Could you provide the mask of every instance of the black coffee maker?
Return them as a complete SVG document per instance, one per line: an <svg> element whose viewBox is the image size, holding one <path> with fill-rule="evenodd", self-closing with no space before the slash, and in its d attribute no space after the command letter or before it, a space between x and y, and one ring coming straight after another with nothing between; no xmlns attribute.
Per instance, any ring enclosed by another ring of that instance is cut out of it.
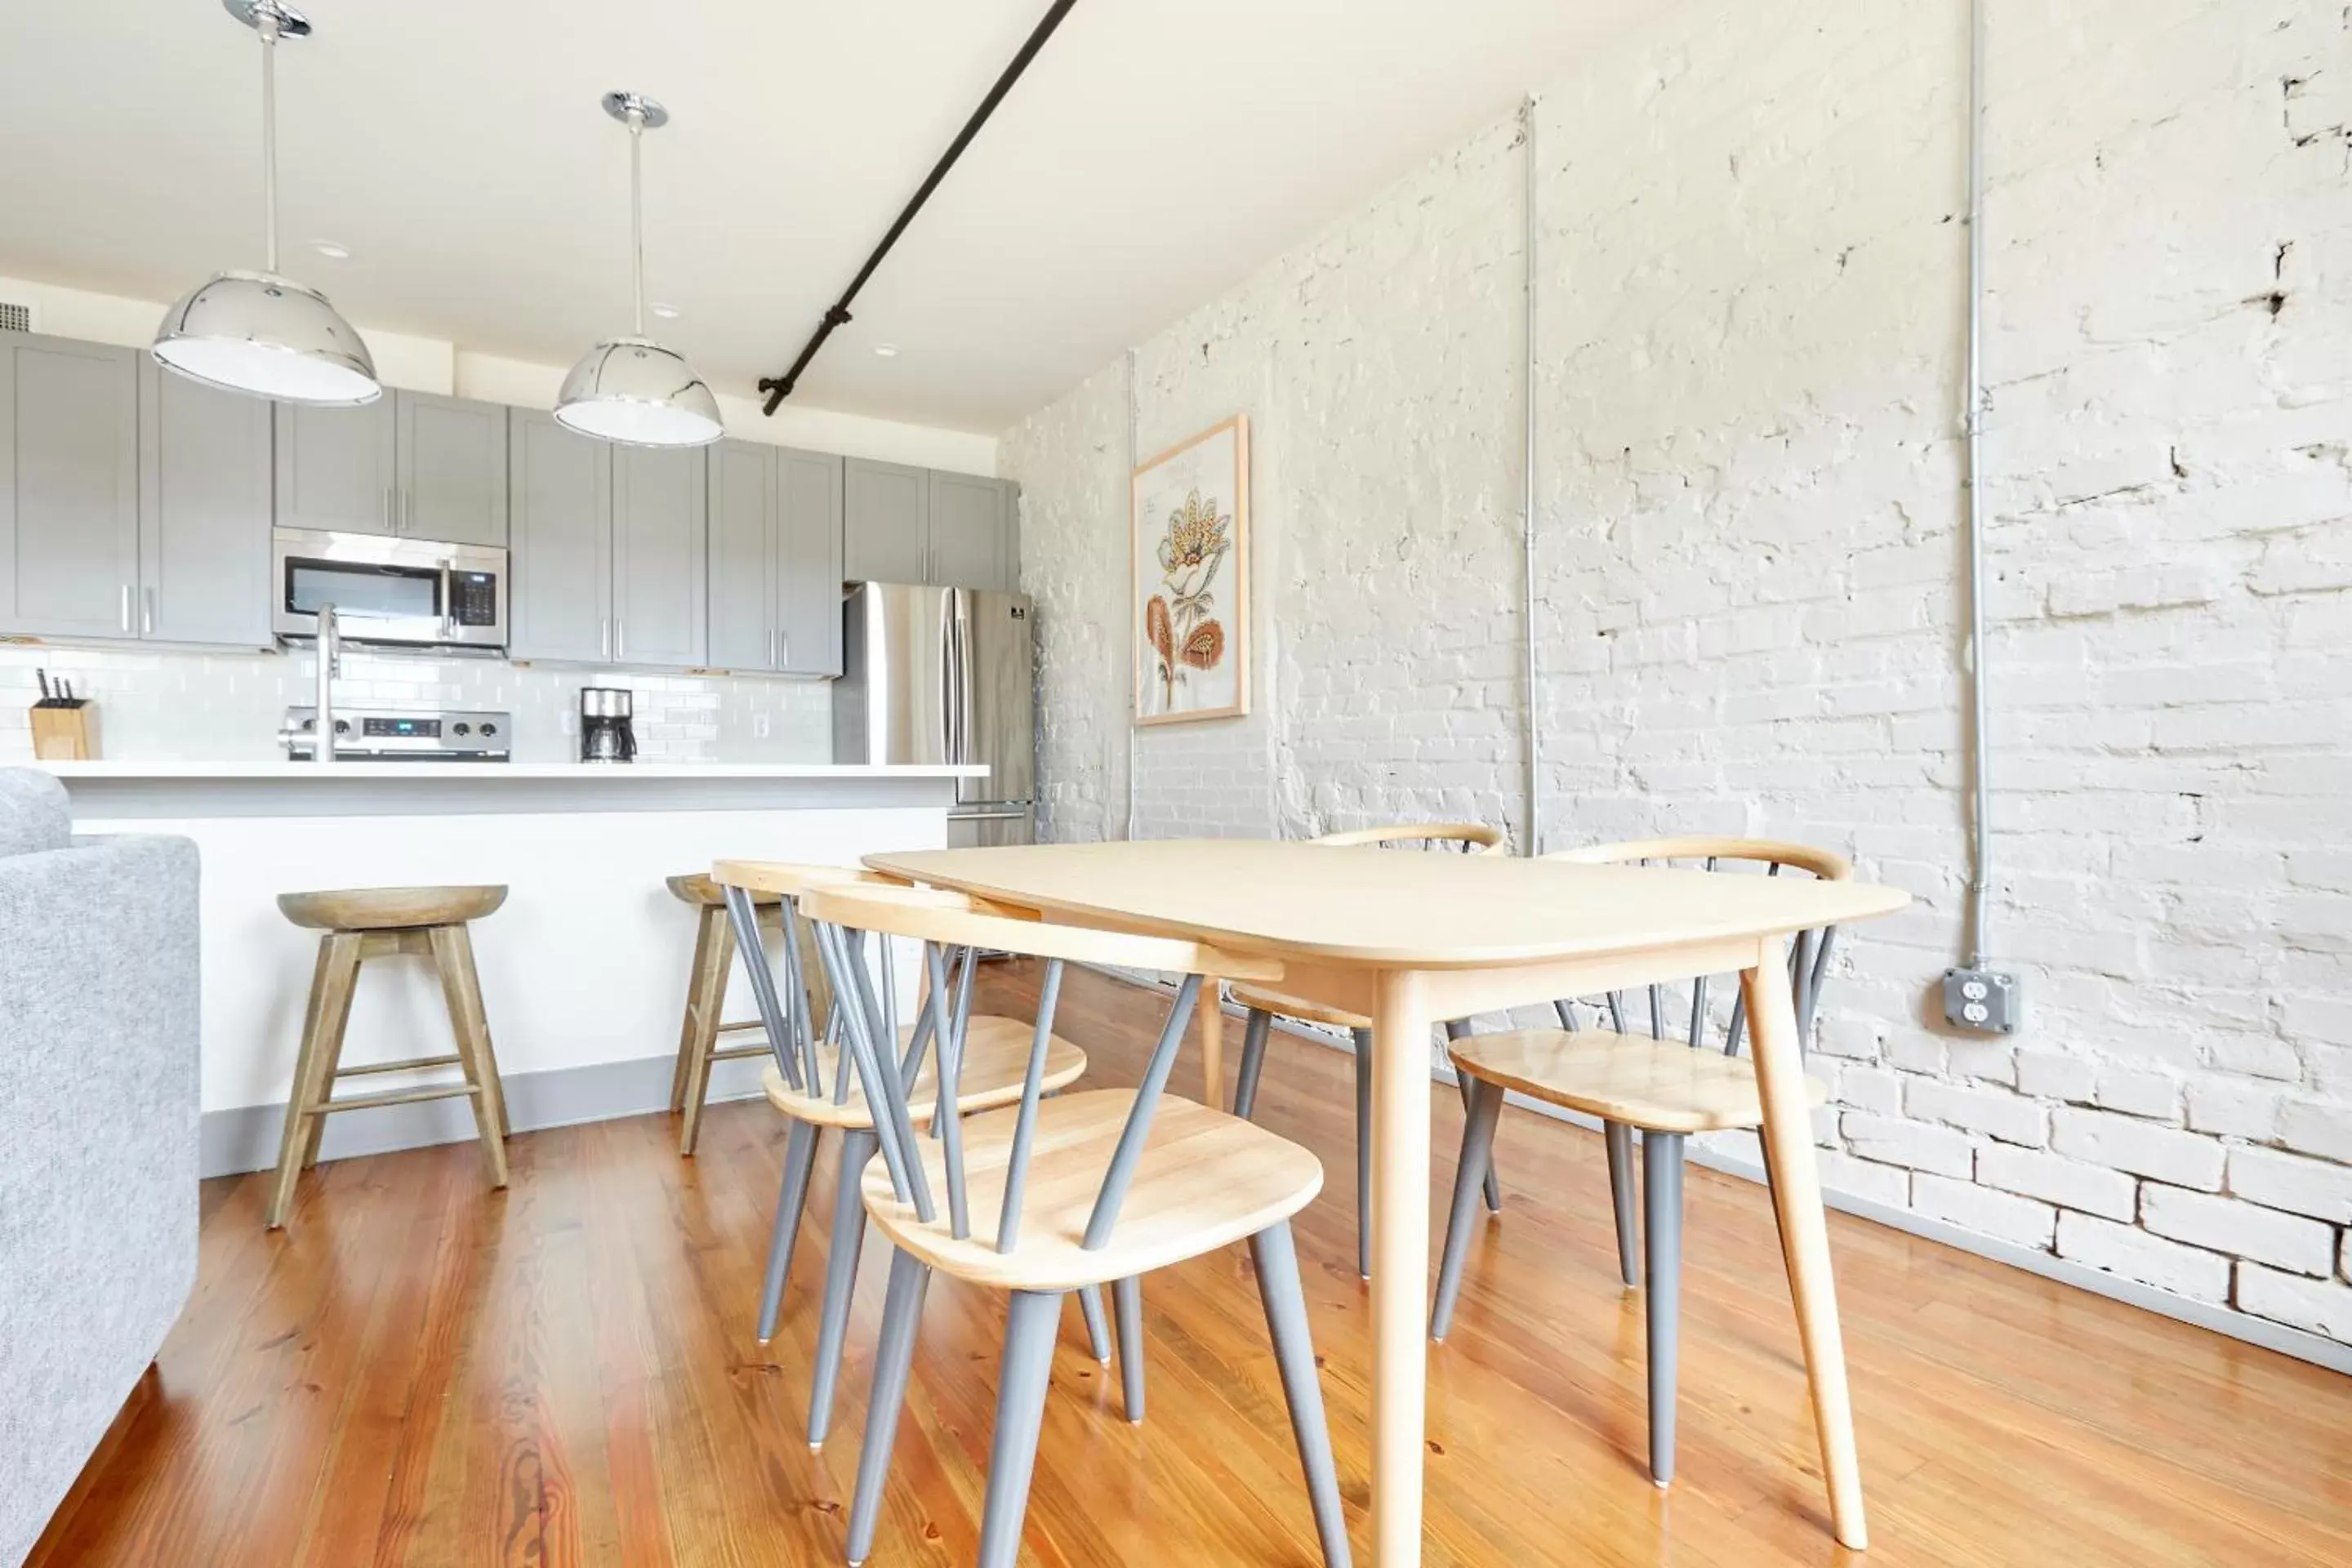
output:
<svg viewBox="0 0 2352 1568"><path fill-rule="evenodd" d="M583 688L580 694L580 760L584 763L626 763L634 761L637 752L633 731L633 692L627 689Z"/></svg>

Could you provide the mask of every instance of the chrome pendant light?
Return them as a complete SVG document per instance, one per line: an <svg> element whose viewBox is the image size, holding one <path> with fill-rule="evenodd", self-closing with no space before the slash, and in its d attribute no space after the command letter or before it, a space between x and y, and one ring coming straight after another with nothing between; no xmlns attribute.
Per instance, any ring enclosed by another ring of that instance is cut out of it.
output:
<svg viewBox="0 0 2352 1568"><path fill-rule="evenodd" d="M151 349L159 363L188 378L224 389L296 403L328 405L356 405L373 402L383 392L365 342L320 292L278 275L275 52L278 39L307 37L313 29L305 16L277 0L224 0L225 9L259 35L262 46L266 252L263 270L225 270L193 291L168 310Z"/></svg>
<svg viewBox="0 0 2352 1568"><path fill-rule="evenodd" d="M554 414L559 422L583 434L618 444L664 447L705 446L719 440L725 432L714 395L679 353L646 338L641 158L643 132L667 123L667 112L656 100L617 90L602 99L605 112L626 126L631 136L632 253L635 328L633 334L599 342L574 366L563 383Z"/></svg>

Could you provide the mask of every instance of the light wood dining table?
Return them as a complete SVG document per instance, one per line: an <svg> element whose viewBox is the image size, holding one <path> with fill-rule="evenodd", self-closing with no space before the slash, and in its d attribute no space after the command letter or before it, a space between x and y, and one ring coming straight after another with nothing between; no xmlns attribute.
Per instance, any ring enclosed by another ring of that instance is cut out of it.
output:
<svg viewBox="0 0 2352 1568"><path fill-rule="evenodd" d="M1903 891L1867 884L1474 856L1342 853L1304 843L1242 840L1162 840L955 849L868 856L868 867L1057 921L1195 940L1284 963L1283 991L1374 1019L1370 1314L1373 1343L1370 1563L1382 1568L1422 1563L1433 1026L1445 1019L1708 974L1739 974L1765 1118L1762 1131L1836 1540L1859 1550L1867 1538L1846 1375L1785 943L1792 931L1888 914L1908 901Z"/></svg>

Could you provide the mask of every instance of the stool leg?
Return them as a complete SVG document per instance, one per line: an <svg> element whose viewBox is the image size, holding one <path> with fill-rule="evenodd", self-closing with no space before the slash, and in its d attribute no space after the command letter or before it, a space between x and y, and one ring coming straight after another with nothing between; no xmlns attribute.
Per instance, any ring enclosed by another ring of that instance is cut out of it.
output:
<svg viewBox="0 0 2352 1568"><path fill-rule="evenodd" d="M736 942L723 910L705 910L703 937L698 939L696 965L689 990L688 1026L691 1037L685 1054L685 1078L678 1101L684 1119L680 1139L680 1155L690 1156L695 1152L708 1089L709 1072L721 1018L727 983L736 952Z"/></svg>
<svg viewBox="0 0 2352 1568"><path fill-rule="evenodd" d="M688 983L668 1105L672 1114L683 1110L689 1061L698 1019L698 982L706 965L712 924L712 910L704 908L698 915L695 944L688 973Z"/></svg>
<svg viewBox="0 0 2352 1568"><path fill-rule="evenodd" d="M341 1016L358 963L359 938L355 934L333 932L322 936L288 1105L281 1151L265 1223L269 1229L282 1226L293 1195L312 1121L320 1119L312 1108L324 1094L319 1070L326 1064L322 1020Z"/></svg>
<svg viewBox="0 0 2352 1568"><path fill-rule="evenodd" d="M1642 1141L1645 1216L1647 1341L1651 1473L1655 1485L1668 1487L1675 1468L1679 1292L1682 1258L1684 1135L1644 1131Z"/></svg>
<svg viewBox="0 0 2352 1568"><path fill-rule="evenodd" d="M1638 1223L1636 1217L1637 1193L1633 1129L1627 1123L1610 1121L1604 1123L1605 1143L1621 1274L1623 1284L1630 1289L1637 1283Z"/></svg>
<svg viewBox="0 0 2352 1568"><path fill-rule="evenodd" d="M318 1024L322 1060L318 1064L314 1103L323 1104L331 1099L355 991L356 974L367 953L367 942L362 937L352 951L351 963L352 975L337 991L332 1012L322 1013ZM316 1166L327 1118L324 1112L311 1116L304 1141L302 1165L306 1170Z"/></svg>
<svg viewBox="0 0 2352 1568"><path fill-rule="evenodd" d="M462 924L430 928L431 950L440 974L461 1061L476 1092L470 1096L484 1156L494 1187L504 1188L509 1181L503 1138L503 1104L497 1087L497 1073L467 930Z"/></svg>

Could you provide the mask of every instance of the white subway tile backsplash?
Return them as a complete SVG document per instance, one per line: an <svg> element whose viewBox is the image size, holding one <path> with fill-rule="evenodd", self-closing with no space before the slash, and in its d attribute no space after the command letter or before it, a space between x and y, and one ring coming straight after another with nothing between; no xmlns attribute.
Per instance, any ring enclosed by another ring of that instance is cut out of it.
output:
<svg viewBox="0 0 2352 1568"><path fill-rule="evenodd" d="M643 760L682 763L820 762L831 760L831 684L821 679L748 676L698 676L572 668L522 667L494 659L346 650L337 700L365 706L506 710L514 714L514 755L519 762L563 762L576 755L578 690L586 686L623 686L635 692L635 732ZM0 644L0 763L32 759L28 710L39 695L36 670L67 680L97 704L101 752L110 760L258 761L281 757L275 737L285 708L313 700L316 660L309 652L177 652Z"/></svg>

